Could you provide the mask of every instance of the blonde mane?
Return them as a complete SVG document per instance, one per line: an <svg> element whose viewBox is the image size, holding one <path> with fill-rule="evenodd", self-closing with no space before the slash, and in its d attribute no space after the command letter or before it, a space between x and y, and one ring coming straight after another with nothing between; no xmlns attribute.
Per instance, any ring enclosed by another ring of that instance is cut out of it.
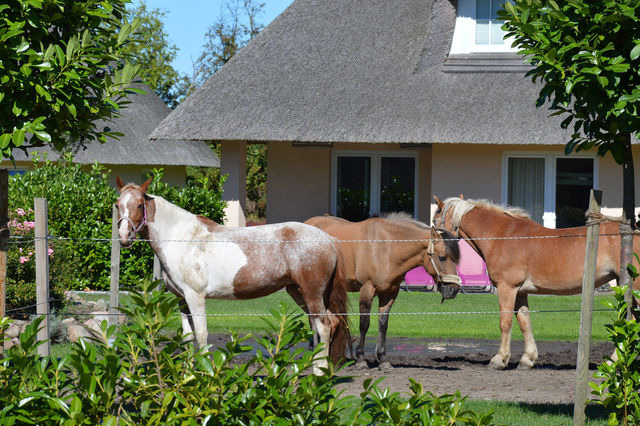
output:
<svg viewBox="0 0 640 426"><path fill-rule="evenodd" d="M409 214L405 212L391 212L383 215L383 217L389 220L401 221L411 223L416 226L422 228L427 229L431 228L428 225L422 222L415 219Z"/></svg>
<svg viewBox="0 0 640 426"><path fill-rule="evenodd" d="M443 222L448 213L451 212L451 224L454 229L458 228L464 216L475 207L483 208L497 212L506 214L515 218L530 219L529 213L525 210L521 208L500 205L485 199L477 200L466 200L455 197L445 199L442 211L441 221Z"/></svg>

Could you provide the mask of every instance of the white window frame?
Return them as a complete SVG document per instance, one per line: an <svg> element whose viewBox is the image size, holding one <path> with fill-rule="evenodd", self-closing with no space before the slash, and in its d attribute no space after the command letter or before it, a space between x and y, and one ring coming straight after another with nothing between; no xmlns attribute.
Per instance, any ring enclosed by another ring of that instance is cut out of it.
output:
<svg viewBox="0 0 640 426"><path fill-rule="evenodd" d="M559 152L522 152L517 151L503 153L502 164L501 191L501 201L504 205L508 203L508 160L511 158L545 158L544 210L543 217L543 225L548 228L556 228L556 214L555 210L556 198L557 158L582 159L593 159L593 187L598 189L599 163L599 157L594 153L588 153L574 154L567 156Z"/></svg>
<svg viewBox="0 0 640 426"><path fill-rule="evenodd" d="M337 163L338 157L368 157L371 159L370 188L370 208L369 215L380 214L380 187L381 157L414 158L414 199L413 214L414 218L418 218L419 174L418 152L414 151L404 151L400 152L392 151L374 151L366 150L362 151L344 150L333 150L331 158L331 180L330 185L331 189L330 198L330 210L332 215L337 215Z"/></svg>
<svg viewBox="0 0 640 426"><path fill-rule="evenodd" d="M476 0L458 0L458 6L457 15L450 53L451 54L464 54L480 52L517 52L516 48L510 47L514 39L510 38L504 40L503 45L497 44L476 44Z"/></svg>

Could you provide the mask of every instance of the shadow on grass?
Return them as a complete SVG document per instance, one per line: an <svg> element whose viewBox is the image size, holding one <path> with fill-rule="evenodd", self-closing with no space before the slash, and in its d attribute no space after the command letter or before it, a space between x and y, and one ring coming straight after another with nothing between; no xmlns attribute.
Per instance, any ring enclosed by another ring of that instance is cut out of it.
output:
<svg viewBox="0 0 640 426"><path fill-rule="evenodd" d="M517 404L522 409L540 415L553 415L573 417L574 411L574 404L559 404L537 403L521 403ZM594 421L605 421L609 418L603 406L595 404L588 404L585 409L586 419Z"/></svg>

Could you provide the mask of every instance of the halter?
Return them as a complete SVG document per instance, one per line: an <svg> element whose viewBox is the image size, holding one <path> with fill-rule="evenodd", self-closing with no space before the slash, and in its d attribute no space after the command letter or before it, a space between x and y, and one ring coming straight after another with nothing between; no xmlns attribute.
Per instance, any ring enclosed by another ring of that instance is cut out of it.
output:
<svg viewBox="0 0 640 426"><path fill-rule="evenodd" d="M120 226L120 222L126 219L131 225L133 235L135 236L144 226L148 224L147 219L146 203L143 199L143 219L140 224L136 227L135 226L133 222L130 218L129 216L123 216L119 218L117 223L118 227Z"/></svg>
<svg viewBox="0 0 640 426"><path fill-rule="evenodd" d="M429 243L427 249L427 253L430 257L431 263L436 273L437 279L439 282L447 284L456 284L460 286L462 282L461 278L457 275L451 274L441 274L434 260L435 248L434 239L430 237Z"/></svg>

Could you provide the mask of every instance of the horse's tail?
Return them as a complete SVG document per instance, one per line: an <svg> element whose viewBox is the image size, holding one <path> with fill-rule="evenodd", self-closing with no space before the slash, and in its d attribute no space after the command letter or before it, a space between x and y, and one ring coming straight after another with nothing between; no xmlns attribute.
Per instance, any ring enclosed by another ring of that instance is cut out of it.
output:
<svg viewBox="0 0 640 426"><path fill-rule="evenodd" d="M334 363L341 363L346 357L346 351L351 343L351 337L349 328L348 315L347 316L349 306L346 288L347 283L343 269L343 258L339 243L335 243L338 254L336 269L334 273L333 281L331 284L329 298L329 309L335 316L338 322L337 326L331 338L329 349L329 356Z"/></svg>

